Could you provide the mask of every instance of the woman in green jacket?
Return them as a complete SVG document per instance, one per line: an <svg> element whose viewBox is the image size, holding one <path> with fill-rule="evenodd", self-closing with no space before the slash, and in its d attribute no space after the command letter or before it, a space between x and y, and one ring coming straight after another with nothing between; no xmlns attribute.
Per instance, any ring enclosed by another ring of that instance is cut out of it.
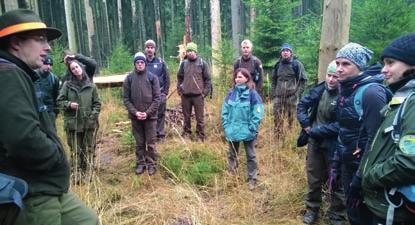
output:
<svg viewBox="0 0 415 225"><path fill-rule="evenodd" d="M79 182L81 177L92 170L94 165L96 132L98 128L98 118L101 108L101 103L96 86L91 82L86 73L84 65L76 60L72 60L67 65L71 75L71 79L65 82L63 85L57 100L58 104L64 111L64 128L66 132L68 145L70 146L71 152L71 156L72 173L75 178L75 181Z"/></svg>
<svg viewBox="0 0 415 225"><path fill-rule="evenodd" d="M392 194L390 190L415 183L415 82L415 33L398 38L395 40L384 49L381 55L384 65L382 72L385 76L385 81L394 95L392 99L389 103L381 112L383 115L383 122L381 124L366 158L362 160L363 171L362 184L364 195L364 202L373 214L373 224L397 224L401 225L414 224L415 218L415 212L408 209L405 204L398 207L393 212L389 200L394 204L399 205L401 198L398 194ZM405 109L401 111L400 116L396 117L400 108ZM400 124L395 127L394 124Z"/></svg>
<svg viewBox="0 0 415 225"><path fill-rule="evenodd" d="M252 190L255 188L257 177L257 163L254 145L260 123L264 115L264 107L261 98L255 89L255 85L248 70L244 68L237 68L233 75L234 85L233 89L229 92L223 103L221 117L226 139L229 143L230 149L229 148L228 166L230 171L235 171L237 167L237 155L239 147L239 142L244 142L245 149L246 153L247 163L248 181L249 189Z"/></svg>

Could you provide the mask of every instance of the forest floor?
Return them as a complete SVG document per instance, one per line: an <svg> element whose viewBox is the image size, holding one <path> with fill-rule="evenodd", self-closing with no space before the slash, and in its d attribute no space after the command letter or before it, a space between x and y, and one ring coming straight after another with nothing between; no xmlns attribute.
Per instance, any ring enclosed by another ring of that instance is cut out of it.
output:
<svg viewBox="0 0 415 225"><path fill-rule="evenodd" d="M131 135L131 128L126 111L122 104L120 90L105 90L100 91L103 103L100 119L100 128L97 139L97 163L92 182L79 185L72 185L71 190L78 194L90 207L97 211L103 225L161 224L165 225L228 224L242 225L255 224L302 224L302 216L304 212L304 197L306 190L305 161L306 148L296 148L295 143L299 128L297 123L293 129L285 129L284 134L275 134L273 130L272 103L266 103L266 114L260 128L256 149L259 171L257 187L253 191L249 191L246 179L246 160L243 145L240 146L238 171L234 174L226 170L228 145L224 139L220 121L220 111L225 93L216 92L212 99L205 101L206 116L205 120L207 137L204 143L180 138L181 128L180 122L168 123L166 140L156 145L160 156L175 151L194 151L199 150L211 152L220 159L225 167L215 175L207 185L198 185L172 177L165 165L159 163L156 175L150 177L145 173L137 177L134 172L135 164L134 141ZM179 97L174 93L168 101L168 108L176 108L179 104ZM327 224L323 211L317 224ZM61 128L59 132L64 141L65 136Z"/></svg>

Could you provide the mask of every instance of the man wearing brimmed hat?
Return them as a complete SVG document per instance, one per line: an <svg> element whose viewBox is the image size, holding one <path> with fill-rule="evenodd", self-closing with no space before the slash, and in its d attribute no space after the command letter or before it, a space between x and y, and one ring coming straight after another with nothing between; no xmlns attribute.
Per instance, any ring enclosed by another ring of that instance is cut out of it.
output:
<svg viewBox="0 0 415 225"><path fill-rule="evenodd" d="M68 224L98 224L98 219L95 213L90 209L72 192L68 192L70 171L68 161L65 155L64 149L59 139L46 111L39 110L33 82L37 77L34 70L43 66L44 60L51 48L48 42L58 38L62 33L57 29L47 27L33 11L20 9L7 12L0 17L0 89L2 93L0 97L0 110L3 114L0 118L0 172L9 175L15 176L24 180L28 183L28 194L24 201L24 209L19 215L15 224L21 225Z"/></svg>
<svg viewBox="0 0 415 225"><path fill-rule="evenodd" d="M277 135L281 134L284 121L288 119L288 125L291 127L295 118L296 105L304 90L307 79L306 73L303 65L293 54L293 49L291 45L287 43L284 43L281 48L279 58L273 69L272 76L272 85L270 94L273 102L273 109L275 129Z"/></svg>
<svg viewBox="0 0 415 225"><path fill-rule="evenodd" d="M150 39L145 42L145 49L146 61L147 65L146 67L149 72L157 75L159 81L161 94L160 97L160 102L158 110L157 127L157 141L163 141L166 135L165 132L165 117L167 104L166 104L169 91L170 83L170 78L167 66L165 62L160 57L156 57L156 43Z"/></svg>
<svg viewBox="0 0 415 225"><path fill-rule="evenodd" d="M415 33L411 33L400 37L392 41L381 53L381 58L384 63L382 72L385 76L385 82L394 95L386 108L382 111L383 115L380 127L366 158L362 159L363 170L362 173L362 187L364 194L364 201L372 213L372 224L383 225L388 221L392 224L406 225L414 224L415 218L414 207L407 204L407 201L403 201L401 193L399 189L394 193L389 190L415 184L415 70ZM394 213L391 213L391 204L395 204ZM399 206L401 200L403 204Z"/></svg>
<svg viewBox="0 0 415 225"><path fill-rule="evenodd" d="M36 70L39 79L35 81L36 94L39 100L39 110L43 110L47 111L54 125L55 123L56 117L59 111L57 105L57 99L59 92L59 81L58 77L52 73L53 59L49 54L48 56L46 56L42 66Z"/></svg>
<svg viewBox="0 0 415 225"><path fill-rule="evenodd" d="M180 96L181 96L182 108L184 118L183 131L182 136L191 138L191 118L192 108L194 108L196 119L196 137L198 141L204 141L205 137L204 126L204 98L210 93L211 87L211 76L208 64L200 57L198 55L197 45L191 41L186 47L186 54L187 58L181 62L177 76L177 89Z"/></svg>
<svg viewBox="0 0 415 225"><path fill-rule="evenodd" d="M308 142L303 144L308 144L306 163L308 190L305 201L306 209L303 220L304 224L311 224L315 222L319 216L322 204L322 190L327 181L330 162L334 152L337 139L338 129L336 118L337 101L339 96L339 87L338 76L336 73L336 63L334 60L328 65L326 74L325 81L318 84L311 89L308 94L301 98L297 106L297 117L302 129L302 133L308 135ZM346 217L343 192L340 187L336 187L332 192L329 199L329 207L326 214L331 225L340 225L345 224Z"/></svg>
<svg viewBox="0 0 415 225"><path fill-rule="evenodd" d="M346 207L350 225L361 224L371 224L368 220L368 210L362 202L361 188L360 161L371 144L380 124L382 116L380 111L388 101L389 96L388 92L382 84L384 77L381 75L370 75L371 67L368 68L368 63L372 57L373 52L367 48L357 43L348 43L337 52L336 59L336 71L339 77L341 91L338 106L338 112L339 134L334 158L333 159L330 172L330 187L336 186L338 178L341 178L347 201Z"/></svg>

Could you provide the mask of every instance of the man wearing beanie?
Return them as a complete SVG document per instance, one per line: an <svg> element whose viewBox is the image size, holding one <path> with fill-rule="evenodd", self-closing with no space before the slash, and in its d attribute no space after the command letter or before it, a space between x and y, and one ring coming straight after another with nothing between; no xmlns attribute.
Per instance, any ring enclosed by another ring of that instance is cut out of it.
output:
<svg viewBox="0 0 415 225"><path fill-rule="evenodd" d="M415 219L414 207L409 207L405 202L394 210L394 215L388 212L391 206L390 201L398 205L402 198L399 190L394 194L390 190L394 188L400 188L404 186L415 184L415 97L415 32L398 38L391 42L383 51L381 55L384 65L382 72L385 76L385 82L393 93L393 97L386 108L382 111L383 115L382 121L377 135L366 158L362 160L363 170L362 185L365 203L373 214L373 224L385 225L389 219L393 224L407 225L414 224Z"/></svg>
<svg viewBox="0 0 415 225"><path fill-rule="evenodd" d="M135 172L138 176L147 170L150 177L156 173L156 165L158 156L156 149L156 136L157 116L160 99L160 89L158 77L146 70L146 56L141 52L137 52L134 56L133 60L134 66L134 70L128 74L123 83L123 100L124 104L127 109L129 117L131 120L133 135L136 142L136 168Z"/></svg>
<svg viewBox="0 0 415 225"><path fill-rule="evenodd" d="M336 71L339 77L341 94L338 103L338 112L339 134L334 158L331 166L329 183L330 187L335 187L339 184L338 180L340 177L345 190L347 214L351 225L360 224L364 225L371 224L368 220L369 211L362 202L361 183L361 173L359 169L360 161L371 144L378 128L382 117L380 111L388 101L389 97L385 88L381 83L383 82L383 75L376 75L372 76L365 72L367 69L367 65L372 56L373 52L357 43L349 43L339 50L336 56Z"/></svg>
<svg viewBox="0 0 415 225"><path fill-rule="evenodd" d="M158 77L160 88L161 95L160 96L160 102L158 110L157 127L157 140L162 142L165 138L165 123L166 103L170 85L170 79L168 69L166 63L160 58L155 56L156 48L156 43L152 40L147 40L145 43L146 67L149 72L154 74Z"/></svg>
<svg viewBox="0 0 415 225"><path fill-rule="evenodd" d="M302 97L297 106L297 118L304 132L309 135L306 162L306 166L308 186L308 192L305 199L306 211L303 220L304 224L311 224L315 222L319 214L322 203L322 189L327 180L328 176L330 161L334 153L338 131L338 125L336 121L336 116L337 102L339 95L339 87L338 76L336 73L336 62L332 61L328 66L325 81L313 87L306 96ZM331 225L340 225L345 224L346 217L343 191L339 186L332 190L329 200L330 201L328 210L326 214Z"/></svg>
<svg viewBox="0 0 415 225"><path fill-rule="evenodd" d="M292 126L295 116L296 105L304 90L307 79L303 64L293 56L293 50L291 45L284 43L281 48L279 60L274 66L272 74L272 86L270 95L273 100L273 104L274 122L276 134L279 135L283 133L282 127L284 120L288 120L289 129Z"/></svg>
<svg viewBox="0 0 415 225"><path fill-rule="evenodd" d="M33 11L22 9L7 12L0 16L0 88L2 92L0 99L0 108L1 112L0 123L0 172L8 175L17 177L27 182L28 192L23 201L24 209L19 214L15 223L8 220L9 224L26 225L67 224L95 225L99 223L97 215L82 202L76 195L69 191L69 184L70 168L63 146L56 133L47 111L39 109L33 82L37 79L34 69L40 68L44 63L46 57L51 48L48 42L60 37L61 33L58 29L47 27ZM2 206L0 213L0 221L4 221L5 210Z"/></svg>
<svg viewBox="0 0 415 225"><path fill-rule="evenodd" d="M39 78L35 83L36 95L40 99L39 103L42 104L38 107L42 110L46 110L48 113L55 127L56 117L59 111L57 104L57 99L59 92L59 81L58 77L54 74L52 72L53 61L51 56L48 55L45 59L42 66L36 71Z"/></svg>
<svg viewBox="0 0 415 225"><path fill-rule="evenodd" d="M177 76L177 86L178 94L181 96L182 108L184 119L183 131L182 136L191 138L191 118L192 108L194 108L196 119L196 137L198 141L204 141L205 137L204 126L204 99L209 93L211 89L211 77L208 64L201 58L197 54L197 45L191 41L186 47L186 59L181 62Z"/></svg>
<svg viewBox="0 0 415 225"><path fill-rule="evenodd" d="M263 95L262 91L263 87L263 72L262 63L257 57L252 54L253 45L251 41L246 39L241 42L241 50L242 56L241 56L235 61L234 66L234 71L239 68L243 68L247 69L250 73L253 80L255 84L255 88L257 92L261 95Z"/></svg>

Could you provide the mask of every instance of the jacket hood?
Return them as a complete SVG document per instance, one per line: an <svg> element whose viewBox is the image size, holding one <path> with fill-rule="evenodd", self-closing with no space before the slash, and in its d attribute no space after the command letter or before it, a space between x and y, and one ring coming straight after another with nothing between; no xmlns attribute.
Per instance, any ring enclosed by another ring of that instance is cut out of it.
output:
<svg viewBox="0 0 415 225"><path fill-rule="evenodd" d="M384 80L384 75L382 74L371 76L367 74L363 73L363 74L342 82L340 82L340 92L342 96L348 96L351 94L359 87L369 83L377 83L382 84Z"/></svg>

